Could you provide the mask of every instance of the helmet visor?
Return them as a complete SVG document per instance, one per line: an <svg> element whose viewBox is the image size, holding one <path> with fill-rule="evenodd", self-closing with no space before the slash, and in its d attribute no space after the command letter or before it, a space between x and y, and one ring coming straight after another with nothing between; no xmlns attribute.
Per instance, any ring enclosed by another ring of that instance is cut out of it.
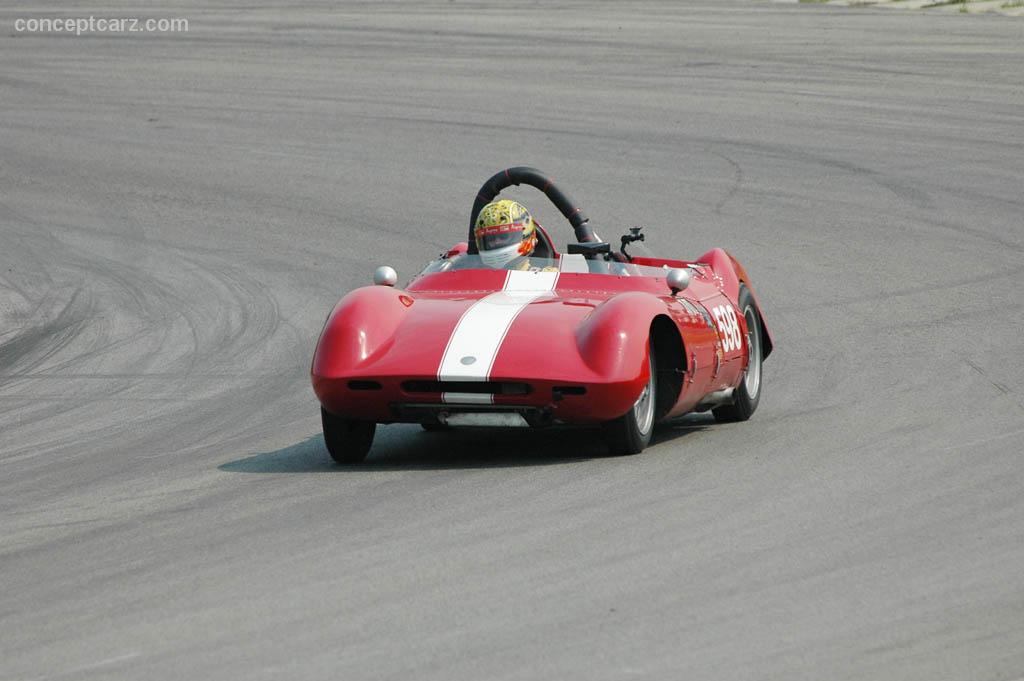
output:
<svg viewBox="0 0 1024 681"><path fill-rule="evenodd" d="M498 249L522 242L526 223L508 223L496 225L478 227L475 231L475 236L478 250L485 251Z"/></svg>

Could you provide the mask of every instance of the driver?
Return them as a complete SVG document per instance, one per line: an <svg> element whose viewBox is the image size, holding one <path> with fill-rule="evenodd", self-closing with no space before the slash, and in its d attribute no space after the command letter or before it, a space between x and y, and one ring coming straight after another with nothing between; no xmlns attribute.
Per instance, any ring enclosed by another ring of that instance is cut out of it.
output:
<svg viewBox="0 0 1024 681"><path fill-rule="evenodd" d="M474 227L474 236L480 259L486 267L519 270L531 270L530 257L535 250L538 238L536 224L528 210L518 202L506 198L488 203L480 211ZM555 267L544 267L543 271L556 271Z"/></svg>

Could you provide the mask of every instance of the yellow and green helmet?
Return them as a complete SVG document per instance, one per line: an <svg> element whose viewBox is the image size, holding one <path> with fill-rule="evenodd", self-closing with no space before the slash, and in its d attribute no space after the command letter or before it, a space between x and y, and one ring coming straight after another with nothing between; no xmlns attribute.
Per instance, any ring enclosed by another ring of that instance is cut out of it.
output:
<svg viewBox="0 0 1024 681"><path fill-rule="evenodd" d="M536 225L529 212L524 206L514 200L502 199L487 204L480 210L474 226L474 236L479 254L484 264L494 268L503 267L518 258L532 255L537 242L537 234Z"/></svg>

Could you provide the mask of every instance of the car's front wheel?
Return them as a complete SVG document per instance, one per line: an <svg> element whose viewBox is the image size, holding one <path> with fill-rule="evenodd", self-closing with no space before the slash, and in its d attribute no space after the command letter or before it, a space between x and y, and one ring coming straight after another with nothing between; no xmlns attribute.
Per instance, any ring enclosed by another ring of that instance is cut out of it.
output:
<svg viewBox="0 0 1024 681"><path fill-rule="evenodd" d="M649 443L654 429L657 383L656 361L653 353L649 347L647 355L649 378L643 390L631 409L621 417L603 424L604 433L607 439L610 453L614 455L631 455L640 453Z"/></svg>
<svg viewBox="0 0 1024 681"><path fill-rule="evenodd" d="M331 458L338 464L350 464L363 462L366 457L372 444L376 428L376 423L346 419L330 413L321 407L322 424L325 443Z"/></svg>

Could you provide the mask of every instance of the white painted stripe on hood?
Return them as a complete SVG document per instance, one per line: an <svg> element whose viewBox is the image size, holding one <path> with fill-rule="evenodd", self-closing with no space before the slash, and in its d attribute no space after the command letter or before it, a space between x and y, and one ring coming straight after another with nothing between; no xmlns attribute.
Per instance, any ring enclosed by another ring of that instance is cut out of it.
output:
<svg viewBox="0 0 1024 681"><path fill-rule="evenodd" d="M438 372L438 379L442 381L487 381L502 343L516 317L533 301L546 296L554 289L558 278L558 272L509 271L502 290L479 299L465 311L454 329L446 347Z"/></svg>

